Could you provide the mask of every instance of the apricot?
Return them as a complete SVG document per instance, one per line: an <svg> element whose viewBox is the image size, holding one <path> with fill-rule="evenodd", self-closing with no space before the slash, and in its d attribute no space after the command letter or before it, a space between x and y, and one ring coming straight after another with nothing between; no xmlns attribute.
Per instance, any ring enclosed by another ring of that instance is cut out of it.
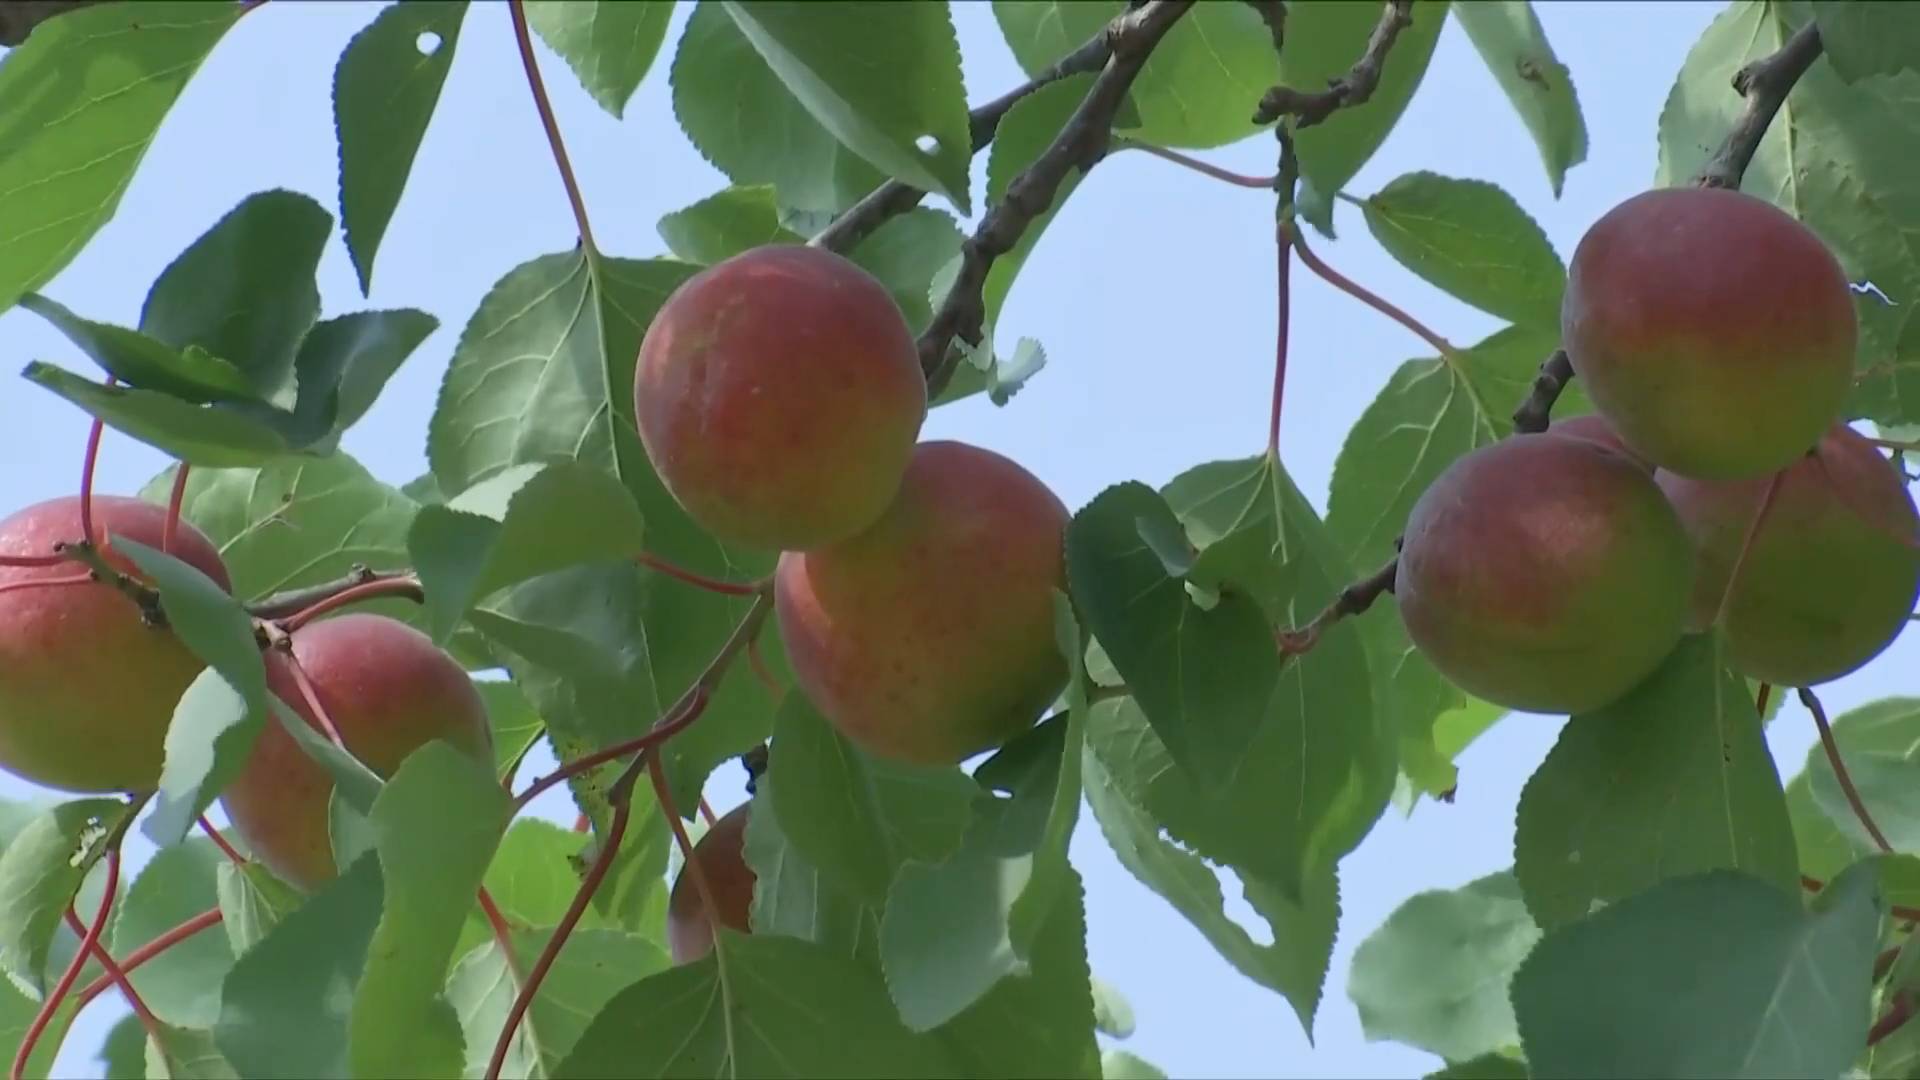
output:
<svg viewBox="0 0 1920 1080"><path fill-rule="evenodd" d="M1409 637L1442 674L1469 693L1511 710L1541 713L1580 713L1600 708L1623 695L1660 665L1681 637L1693 576L1691 549L1678 518L1650 474L1624 455L1584 439L1529 433L1488 445L1455 460L1423 493L1408 516L1395 593Z"/></svg>
<svg viewBox="0 0 1920 1080"><path fill-rule="evenodd" d="M383 778L390 777L413 751L437 738L491 767L493 762L491 730L483 699L466 672L423 633L394 619L365 613L348 613L309 623L291 634L291 652L345 749ZM235 828L267 867L291 884L310 891L337 876L329 829L329 803L334 785L330 774L302 750L276 719L268 719L239 774L222 793L221 802ZM300 688L284 654L274 649L266 654L268 688L317 732L327 730Z"/></svg>
<svg viewBox="0 0 1920 1080"><path fill-rule="evenodd" d="M1066 589L1063 545L1069 511L1045 485L1020 465L992 451L953 441L930 441L917 447L893 503L874 526L830 548L781 555L775 574L776 614L797 686L842 734L876 756L926 765L951 765L1000 744L1031 725L1065 685L1066 667L1055 643L1052 589Z"/></svg>
<svg viewBox="0 0 1920 1080"><path fill-rule="evenodd" d="M829 251L801 246L765 246L735 256L697 273L672 293L647 330L639 352L633 392L639 436L662 482L691 518L722 542L767 550L804 550L847 538L875 521L894 495L929 407L913 334L886 288L858 265Z"/></svg>
<svg viewBox="0 0 1920 1080"><path fill-rule="evenodd" d="M1654 465L1627 445L1610 423L1596 412L1552 422L1547 433L1559 436L1585 439L1624 454L1651 473L1656 469Z"/></svg>
<svg viewBox="0 0 1920 1080"><path fill-rule="evenodd" d="M722 926L741 933L750 933L750 909L757 877L745 860L744 843L751 803L744 803L718 818L692 849L692 861L697 863L714 902ZM713 921L687 866L683 865L670 890L666 927L670 956L675 966L693 963L706 955L713 949Z"/></svg>
<svg viewBox="0 0 1920 1080"><path fill-rule="evenodd" d="M1696 546L1698 571L1689 617L1690 630L1713 626L1725 600L1723 628L1731 665L1749 677L1782 686L1811 686L1850 674L1884 651L1904 627L1920 593L1920 516L1900 474L1870 441L1842 423L1830 428L1813 452L1786 469L1727 597L1730 574L1772 477L1713 484L1662 471L1656 475Z"/></svg>
<svg viewBox="0 0 1920 1080"><path fill-rule="evenodd" d="M1732 480L1776 472L1810 450L1840 414L1851 385L1859 327L1846 275L1822 239L1794 217L1755 196L1723 189L1673 188L1642 192L1617 205L1592 225L1574 251L1562 308L1562 342L1576 374L1596 408L1640 455L1671 472L1709 480Z"/></svg>
<svg viewBox="0 0 1920 1080"><path fill-rule="evenodd" d="M0 767L32 783L72 792L148 791L158 783L166 734L178 699L206 666L171 630L146 624L137 604L106 582L53 584L86 576L84 564L63 562L45 567L0 566ZM112 549L112 538L123 537L156 549L162 547L166 509L135 498L95 494L91 499L94 534L108 563L126 575L141 577L134 563ZM35 503L0 522L0 555L49 556L58 542L79 542L82 531L78 496ZM229 574L217 550L205 535L183 520L178 526L171 553L208 576L223 589L231 589Z"/></svg>

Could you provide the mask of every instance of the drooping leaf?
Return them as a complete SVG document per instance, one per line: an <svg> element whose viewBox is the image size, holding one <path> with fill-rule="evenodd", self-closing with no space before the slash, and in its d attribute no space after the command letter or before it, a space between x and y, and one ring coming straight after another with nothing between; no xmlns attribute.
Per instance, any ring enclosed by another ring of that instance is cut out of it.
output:
<svg viewBox="0 0 1920 1080"><path fill-rule="evenodd" d="M675 256L707 267L750 249L767 245L801 243L805 239L782 225L775 189L769 184L730 187L662 217L656 228Z"/></svg>
<svg viewBox="0 0 1920 1080"><path fill-rule="evenodd" d="M400 200L450 69L468 5L464 0L409 0L387 7L349 41L336 66L333 81L333 107L340 162L339 200L346 242L363 295L369 292L374 258Z"/></svg>
<svg viewBox="0 0 1920 1080"><path fill-rule="evenodd" d="M748 913L755 934L783 934L809 941L878 970L880 910L855 900L796 851L784 835L772 799L772 790L777 784L768 773L758 783L744 838L744 857L755 874L754 896Z"/></svg>
<svg viewBox="0 0 1920 1080"><path fill-rule="evenodd" d="M1736 1077L1826 1077L1842 1075L1863 1046L1871 1019L1870 982L1881 914L1870 868L1844 874L1814 912L1770 883L1730 869L1669 879L1591 916L1548 933L1514 974L1512 996L1530 1076L1544 1080L1599 1076Z"/></svg>
<svg viewBox="0 0 1920 1080"><path fill-rule="evenodd" d="M311 440L315 451L332 451L341 435L365 415L396 370L440 324L434 316L411 308L355 312L319 322L305 337L294 362L299 391L294 406L299 433Z"/></svg>
<svg viewBox="0 0 1920 1080"><path fill-rule="evenodd" d="M667 967L670 961L658 944L617 929L576 929L563 945L515 1035L500 1073L503 1078L546 1078L571 1050L590 1021L617 992ZM447 979L447 998L459 1015L466 1046L466 1076L484 1076L520 980L513 969L524 971L545 948L556 928L546 925L540 929L516 932L511 939L515 959L510 965L498 942L490 940L461 958Z"/></svg>
<svg viewBox="0 0 1920 1080"><path fill-rule="evenodd" d="M958 45L947 8L938 4L743 3L721 0L725 12L785 88L817 123L872 165L905 183L946 196L962 214L971 214L968 169L973 150Z"/></svg>
<svg viewBox="0 0 1920 1080"><path fill-rule="evenodd" d="M1838 786L1823 747L1816 742L1807 752L1804 765L1786 786L1786 799L1795 839L1800 873L1828 883L1856 861L1877 850L1854 818L1850 807L1838 806L1841 817L1826 812L1815 794L1816 788L1831 792ZM1844 761L1882 756L1902 758L1920 746L1920 698L1890 696L1834 717L1829 725ZM1894 861L1883 867L1882 883L1890 903L1920 907L1920 873L1913 873L1904 862ZM1885 796L1871 797L1862 792L1870 811L1883 828L1889 827L1881 816L1892 809L1882 805Z"/></svg>
<svg viewBox="0 0 1920 1080"><path fill-rule="evenodd" d="M145 1045L145 1071L150 1080L243 1080L218 1050L211 1031L198 1028L181 1027L163 1023Z"/></svg>
<svg viewBox="0 0 1920 1080"><path fill-rule="evenodd" d="M94 4L45 22L23 44L10 50L0 71L0 99L10 103L0 119L0 312L54 278L112 216L166 114L209 53L246 10L237 4L209 4L179 0L152 0L138 4Z"/></svg>
<svg viewBox="0 0 1920 1080"><path fill-rule="evenodd" d="M216 891L224 929L235 958L244 955L262 940L290 914L301 907L305 898L291 886L274 875L261 863L252 861L240 866L225 862L216 868Z"/></svg>
<svg viewBox="0 0 1920 1080"><path fill-rule="evenodd" d="M1360 203L1369 229L1383 248L1410 271L1458 299L1507 320L1557 334L1566 271L1543 230L1503 188L1486 181L1448 177L1425 171L1403 174ZM1501 403L1508 412L1519 402Z"/></svg>
<svg viewBox="0 0 1920 1080"><path fill-rule="evenodd" d="M26 1065L22 1080L49 1080L56 1075L51 1072L78 1011L77 999L69 996L55 1012L47 1024ZM13 1047L13 1052L7 1055L10 1063L24 1039L39 1010L40 1002L29 998L10 982L0 981L0 1046ZM142 1043L134 1045L134 1059L137 1065L141 1062ZM135 1074L144 1080L143 1071Z"/></svg>
<svg viewBox="0 0 1920 1080"><path fill-rule="evenodd" d="M1855 0L1819 0L1811 8L1818 26L1824 55L1838 74L1848 82L1913 70L1920 65L1915 52L1920 49L1920 18L1916 18L1916 10L1904 4L1859 2Z"/></svg>
<svg viewBox="0 0 1920 1080"><path fill-rule="evenodd" d="M62 305L34 292L21 297L19 306L38 315L58 329L112 376L131 387L156 390L197 403L217 401L251 400L255 395L244 373L229 361L198 348L180 350L135 330L82 318Z"/></svg>
<svg viewBox="0 0 1920 1080"><path fill-rule="evenodd" d="M476 680L475 685L486 703L495 754L496 772L503 780L545 731L545 723L523 691L508 680Z"/></svg>
<svg viewBox="0 0 1920 1080"><path fill-rule="evenodd" d="M1508 987L1512 974L1540 937L1510 872L1500 871L1453 890L1428 890L1409 898L1357 948L1348 981L1348 993L1358 1009L1363 1032L1369 1040L1390 1039L1423 1049L1452 1061L1463 1061L1519 1043Z"/></svg>
<svg viewBox="0 0 1920 1080"><path fill-rule="evenodd" d="M1481 0L1477 2L1453 5L1450 9L1533 137L1556 198L1562 193L1566 172L1587 159L1587 131L1569 69L1558 58L1545 35L1530 0Z"/></svg>
<svg viewBox="0 0 1920 1080"><path fill-rule="evenodd" d="M110 945L112 953L120 959L218 904L216 883L219 867L228 860L209 840L197 838L157 852L132 884L114 916ZM235 959L228 935L209 927L173 944L129 974L132 984L155 1015L169 1024L203 1029L216 1021L220 1007L220 984Z"/></svg>
<svg viewBox="0 0 1920 1080"><path fill-rule="evenodd" d="M14 984L39 997L47 990L50 946L64 913L89 872L105 853L105 842L127 811L127 804L114 799L88 798L63 802L39 811L0 853L0 968Z"/></svg>
<svg viewBox="0 0 1920 1080"><path fill-rule="evenodd" d="M611 115L620 119L630 98L647 73L664 40L674 7L671 0L534 0L526 5L527 21L546 44L565 59L586 91Z"/></svg>
<svg viewBox="0 0 1920 1080"><path fill-rule="evenodd" d="M201 406L161 392L120 386L105 386L44 362L32 361L22 371L22 376L132 438L196 467L254 467L290 454L296 450L279 429L262 416L217 404Z"/></svg>

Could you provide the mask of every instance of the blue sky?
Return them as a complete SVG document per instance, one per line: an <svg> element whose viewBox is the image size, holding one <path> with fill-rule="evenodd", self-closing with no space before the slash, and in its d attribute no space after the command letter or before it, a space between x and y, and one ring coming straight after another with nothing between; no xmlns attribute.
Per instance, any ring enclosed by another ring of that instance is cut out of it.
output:
<svg viewBox="0 0 1920 1080"><path fill-rule="evenodd" d="M1077 508L1108 484L1132 478L1158 485L1195 463L1257 454L1266 442L1274 311L1270 196L1222 185L1141 154L1109 158L1078 189L1026 266L1001 319L1002 333L1043 341L1051 365L1004 409L979 398L933 413L924 435L967 439L1018 458ZM1176 1076L1336 1077L1419 1076L1438 1064L1429 1054L1363 1041L1343 980L1354 945L1411 893L1461 884L1511 863L1512 815L1520 787L1551 745L1557 720L1516 716L1465 753L1458 802L1389 815L1343 867L1343 924L1312 1044L1283 999L1238 975L1183 920L1116 863L1092 823L1084 820L1072 854L1086 880L1094 971L1131 999L1139 1029L1126 1046ZM573 245L575 229L521 74L504 5L484 4L469 12L443 98L376 267L372 299L361 299L343 245L330 245L321 273L325 312L413 305L443 321L344 445L379 476L397 485L424 471L425 419L459 330L491 283L517 263ZM335 57L378 5L277 0L240 22L184 93L111 223L45 292L90 318L134 324L147 285L174 255L246 194L281 185L334 205L338 182L329 94ZM1457 24L1447 26L1414 104L1349 190L1361 196L1419 168L1497 182L1520 199L1565 257L1595 216L1652 182L1657 115L1684 54L1720 3L1541 3L1538 14L1581 94L1591 147L1556 202L1527 134ZM727 183L688 144L671 119L664 53L619 122L599 109L544 46L541 59L603 249L626 256L663 254L654 221ZM1323 509L1332 464L1347 430L1398 364L1425 351L1408 332L1296 269L1283 459L1305 494ZM20 380L0 392L0 508L73 492L87 423L80 412ZM1371 240L1353 208L1339 209L1340 241L1317 240L1316 250L1339 269L1408 308L1452 341L1473 342L1500 324L1432 289L1393 263ZM954 4L970 100L985 101L1021 80L984 1ZM43 359L90 371L84 357L37 318L18 309L0 316L0 367ZM1834 712L1895 692L1894 673L1920 669L1920 643L1911 635L1868 668L1822 692ZM109 434L97 473L99 491L131 492L165 465L155 450ZM104 996L74 1028L57 1075L99 1075L94 1050L121 1007ZM1785 775L1797 771L1814 732L1796 704L1769 733ZM1273 143L1264 137L1205 156L1246 173L1271 171ZM741 799L739 769L722 767L708 792L718 810ZM28 794L23 783L0 777L0 796ZM137 836L128 855L137 867L151 850ZM689 9L683 4L668 38L669 50Z"/></svg>

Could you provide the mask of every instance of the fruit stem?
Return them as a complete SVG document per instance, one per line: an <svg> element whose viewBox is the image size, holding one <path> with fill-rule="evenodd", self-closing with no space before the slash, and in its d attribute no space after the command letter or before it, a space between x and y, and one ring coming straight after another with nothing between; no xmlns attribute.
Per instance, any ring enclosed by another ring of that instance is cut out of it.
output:
<svg viewBox="0 0 1920 1080"><path fill-rule="evenodd" d="M1843 761L1830 727L1824 708L1810 688L1800 687L1797 692L1800 700L1812 715L1818 729L1823 748L1843 793L1859 821L1882 852L1892 854L1894 850L1870 814Z"/></svg>
<svg viewBox="0 0 1920 1080"><path fill-rule="evenodd" d="M733 596L749 596L757 594L765 588L765 582L737 583L711 578L677 566L652 554L643 553L634 557L635 561L644 567L711 592Z"/></svg>
<svg viewBox="0 0 1920 1080"><path fill-rule="evenodd" d="M1303 263L1317 275L1337 288L1399 323L1438 351L1442 358L1452 359L1458 356L1458 350L1446 340L1403 310L1336 271L1317 256L1306 243L1300 230L1290 226L1293 246Z"/></svg>
<svg viewBox="0 0 1920 1080"><path fill-rule="evenodd" d="M287 666L303 699L309 707L323 732L335 746L345 750L344 740L337 727L320 701L313 683L298 660L289 652L287 656Z"/></svg>
<svg viewBox="0 0 1920 1080"><path fill-rule="evenodd" d="M659 755L649 755L646 762L650 779L663 814L671 829L682 857L683 872L690 875L703 910L716 957L719 964L719 909L701 863L694 855L694 847L675 806Z"/></svg>
<svg viewBox="0 0 1920 1080"><path fill-rule="evenodd" d="M591 824L590 818L583 812L577 814L574 826L574 831L582 833L589 831Z"/></svg>
<svg viewBox="0 0 1920 1080"><path fill-rule="evenodd" d="M405 580L414 582L417 591L417 579L412 570L375 571L364 565L357 564L340 578L314 585L278 592L247 606L248 613L259 619L283 619L347 589L374 581L391 580ZM399 592L393 594L417 601L424 600L424 593L416 592L410 595Z"/></svg>
<svg viewBox="0 0 1920 1080"><path fill-rule="evenodd" d="M747 643L747 656L750 668L766 689L777 698L785 693L785 689L764 660L757 637Z"/></svg>
<svg viewBox="0 0 1920 1080"><path fill-rule="evenodd" d="M100 963L105 973L98 982L103 982L108 986L117 986L125 1000L147 1034L157 1041L161 1036L161 1024L128 979L128 970L116 961L106 947L96 941L91 950L94 959ZM87 928L69 903L64 918L73 932L84 937ZM77 1008L83 1008L91 999L87 992L96 984L91 984L77 996Z"/></svg>
<svg viewBox="0 0 1920 1080"><path fill-rule="evenodd" d="M190 466L183 461L177 465L170 493L166 519L164 523L161 550L167 554L172 552L178 528Z"/></svg>
<svg viewBox="0 0 1920 1080"><path fill-rule="evenodd" d="M290 634L315 619L347 605L365 600L389 597L400 597L419 601L424 594L418 578L409 574L395 577L379 577L349 586L285 617L282 621L283 628Z"/></svg>
<svg viewBox="0 0 1920 1080"><path fill-rule="evenodd" d="M509 0L508 6L522 65L553 156L567 193L577 225L580 240L590 259L598 255L598 249L593 239L584 200L561 135L555 115L537 64L523 0Z"/></svg>
<svg viewBox="0 0 1920 1080"><path fill-rule="evenodd" d="M1888 1009L1871 1028L1866 1039L1866 1045L1872 1047L1905 1025L1914 1015L1913 995L1903 990L1892 995L1892 1001Z"/></svg>
<svg viewBox="0 0 1920 1080"><path fill-rule="evenodd" d="M477 901L503 954L507 968L517 988L525 983L525 974L522 970L513 946L511 926L486 887L482 885L477 892Z"/></svg>
<svg viewBox="0 0 1920 1080"><path fill-rule="evenodd" d="M104 891L92 923L86 927L79 946L64 972L31 1021L14 1057L9 1075L10 1080L23 1080L25 1071L38 1042L65 1000L99 942L110 915L118 887L120 871L119 843L145 797L141 797L124 814L107 840Z"/></svg>
<svg viewBox="0 0 1920 1080"><path fill-rule="evenodd" d="M1773 504L1785 474L1784 470L1773 473L1744 534L1741 546L1735 558L1714 617L1715 625L1723 625L1753 544L1762 525Z"/></svg>
<svg viewBox="0 0 1920 1080"><path fill-rule="evenodd" d="M50 554L48 555L0 555L0 567L33 568L43 568L57 565L71 560L63 554Z"/></svg>
<svg viewBox="0 0 1920 1080"><path fill-rule="evenodd" d="M1289 191L1281 193L1281 212L1276 215L1276 246L1277 252L1275 357L1270 409L1268 458L1278 463L1284 391L1288 357L1290 302L1290 268L1292 260L1291 232L1285 212L1292 195ZM1289 151L1283 149L1282 159L1290 157ZM1290 171L1283 163L1282 173Z"/></svg>
<svg viewBox="0 0 1920 1080"><path fill-rule="evenodd" d="M1542 433L1550 429L1552 409L1567 385L1574 377L1570 358L1564 349L1555 349L1541 365L1530 387L1528 396L1511 415L1514 432L1518 434Z"/></svg>
<svg viewBox="0 0 1920 1080"><path fill-rule="evenodd" d="M122 976L129 974L178 943L223 922L223 912L216 907L192 917L158 936L131 952L119 966ZM78 1000L81 1008L119 981L110 968L108 974L100 977L80 991Z"/></svg>
<svg viewBox="0 0 1920 1080"><path fill-rule="evenodd" d="M1770 698L1772 687L1770 683L1760 683L1756 695L1756 712L1764 718Z"/></svg>
<svg viewBox="0 0 1920 1080"><path fill-rule="evenodd" d="M699 800L699 811L706 825L710 828L716 823L717 818L706 797L702 795Z"/></svg>
<svg viewBox="0 0 1920 1080"><path fill-rule="evenodd" d="M82 540L91 546L95 539L91 503L94 478L98 456L104 430L104 422L96 417L91 424L84 449L79 494L79 510ZM115 380L111 376L105 381L108 386L114 385Z"/></svg>
<svg viewBox="0 0 1920 1080"><path fill-rule="evenodd" d="M1132 149L1141 151L1220 181L1239 187L1272 190L1278 176L1254 176L1231 171L1174 150L1130 139L1118 139L1115 148L1121 150Z"/></svg>
<svg viewBox="0 0 1920 1080"><path fill-rule="evenodd" d="M198 817L198 824L205 833L220 851L236 866L245 866L247 861L231 844L211 822L203 814Z"/></svg>

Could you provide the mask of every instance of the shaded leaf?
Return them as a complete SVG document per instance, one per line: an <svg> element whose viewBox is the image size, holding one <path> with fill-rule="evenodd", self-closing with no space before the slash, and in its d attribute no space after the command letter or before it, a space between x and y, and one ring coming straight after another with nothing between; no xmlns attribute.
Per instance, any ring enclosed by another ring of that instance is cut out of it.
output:
<svg viewBox="0 0 1920 1080"><path fill-rule="evenodd" d="M1153 1064L1126 1050L1110 1049L1103 1052L1101 1059L1101 1075L1107 1080L1166 1080L1166 1073Z"/></svg>
<svg viewBox="0 0 1920 1080"><path fill-rule="evenodd" d="M95 863L105 854L105 842L128 809L124 802L106 797L67 801L41 810L26 824L0 854L0 967L14 984L39 998L46 992L50 944L68 906Z"/></svg>
<svg viewBox="0 0 1920 1080"><path fill-rule="evenodd" d="M1819 27L1823 54L1842 78L1849 82L1914 69L1920 45L1920 12L1904 4L1861 2L1857 0L1820 0L1812 5L1813 16Z"/></svg>
<svg viewBox="0 0 1920 1080"><path fill-rule="evenodd" d="M436 317L413 308L355 312L319 322L306 336L294 361L299 390L294 410L303 432L316 441L316 449L325 450L337 444L338 437L363 417L397 369L439 325Z"/></svg>
<svg viewBox="0 0 1920 1080"><path fill-rule="evenodd" d="M706 267L759 246L802 243L803 238L782 225L774 186L766 184L730 187L661 218L656 229L675 256Z"/></svg>
<svg viewBox="0 0 1920 1080"><path fill-rule="evenodd" d="M900 307L910 327L917 332L931 319L930 291L936 278L959 252L963 239L960 228L946 212L917 206L886 221L854 247L847 256L879 279Z"/></svg>
<svg viewBox="0 0 1920 1080"><path fill-rule="evenodd" d="M1559 60L1547 39L1530 0L1481 0L1477 2L1453 5L1450 9L1534 139L1556 198L1561 194L1567 170L1585 161L1588 147L1587 131L1569 69Z"/></svg>
<svg viewBox="0 0 1920 1080"><path fill-rule="evenodd" d="M155 390L196 403L253 399L254 393L244 373L228 361L197 348L179 350L135 330L84 319L58 303L34 292L21 297L19 306L38 315L58 329L106 371L121 382L135 388Z"/></svg>
<svg viewBox="0 0 1920 1080"><path fill-rule="evenodd" d="M302 906L305 898L290 885L273 875L262 863L250 861L241 867L226 861L216 868L216 891L218 904L222 913L222 925L235 957L246 953L270 933L290 914Z"/></svg>
<svg viewBox="0 0 1920 1080"><path fill-rule="evenodd" d="M1815 798L1815 778L1823 791L1837 787L1823 747L1818 742L1808 748L1803 767L1786 786L1786 800L1794 833L1800 872L1829 883L1849 866L1878 849L1861 837L1857 822L1848 822L1844 832L1838 822L1853 817L1848 807L1844 819L1830 816ZM1879 755L1903 757L1920 747L1920 697L1892 697L1875 701L1832 718L1830 728L1844 761ZM1900 860L1883 867L1882 886L1890 903L1920 907L1920 873ZM1878 824L1881 810L1878 800L1867 803Z"/></svg>
<svg viewBox="0 0 1920 1080"><path fill-rule="evenodd" d="M1093 74L1075 75L1043 87L1015 103L999 123L988 159L986 201L990 207L1002 203L1013 180L1032 165L1054 140L1090 90L1095 80ZM1010 251L994 260L981 291L988 324L995 324L1017 275L1052 220L1059 213L1083 177L1079 170L1070 170L1062 180L1051 203L1020 236ZM1007 7L1003 0L995 4L997 13Z"/></svg>
<svg viewBox="0 0 1920 1080"><path fill-rule="evenodd" d="M1543 230L1505 190L1490 182L1417 172L1402 175L1360 203L1370 232L1387 252L1422 279L1460 300L1512 322L1540 327L1546 334L1558 333L1565 268Z"/></svg>
<svg viewBox="0 0 1920 1080"><path fill-rule="evenodd" d="M240 1076L219 1052L210 1031L163 1024L155 1037L150 1037L145 1044L145 1065L147 1075L154 1080L241 1080Z"/></svg>
<svg viewBox="0 0 1920 1080"><path fill-rule="evenodd" d="M880 911L851 897L803 857L785 837L772 801L772 790L778 783L770 771L759 780L745 834L744 857L755 875L755 888L749 916L755 934L784 934L818 944L876 970L879 966Z"/></svg>
<svg viewBox="0 0 1920 1080"><path fill-rule="evenodd" d="M147 1038L138 1017L129 1014L121 1018L108 1032L96 1059L101 1063L104 1080L146 1080L145 1053ZM11 993L11 987L0 991L0 995ZM5 1013L5 1006L0 1005L0 1014ZM4 1028L4 1022L0 1022L0 1028Z"/></svg>
<svg viewBox="0 0 1920 1080"><path fill-rule="evenodd" d="M618 118L649 69L664 40L674 5L669 0L535 0L526 6L527 21L546 44L565 59L584 88L608 113Z"/></svg>
<svg viewBox="0 0 1920 1080"><path fill-rule="evenodd" d="M509 1078L547 1077L574 1046L583 1030L613 996L639 980L667 968L670 960L658 944L619 930L582 928L574 931L563 945L514 1037L500 1075ZM484 1076L519 983L499 944L491 940L462 958L447 979L447 999L457 1011L466 1038L466 1076ZM546 926L512 935L515 963L523 972L546 946L556 928Z"/></svg>
<svg viewBox="0 0 1920 1080"><path fill-rule="evenodd" d="M485 702L490 725L495 756L496 773L503 781L545 731L545 724L522 690L510 681L498 680L476 680L475 685Z"/></svg>
<svg viewBox="0 0 1920 1080"><path fill-rule="evenodd" d="M218 869L228 860L209 840L197 838L157 852L136 878L115 913L110 940L111 953L121 958L218 904L216 884ZM234 962L234 951L227 935L209 927L175 943L129 974L132 984L157 1017L172 1025L202 1029L214 1023L220 1010L220 983Z"/></svg>
<svg viewBox="0 0 1920 1080"><path fill-rule="evenodd" d="M124 434L191 465L216 468L257 466L293 452L295 448L275 426L258 416L219 404L202 406L156 391L102 385L41 361L31 362L21 371L24 378L53 393Z"/></svg>

